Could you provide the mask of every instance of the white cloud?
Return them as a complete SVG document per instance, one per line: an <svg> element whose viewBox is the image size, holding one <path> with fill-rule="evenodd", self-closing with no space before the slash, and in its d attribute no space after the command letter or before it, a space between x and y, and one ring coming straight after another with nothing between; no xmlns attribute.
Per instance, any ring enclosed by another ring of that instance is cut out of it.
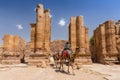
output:
<svg viewBox="0 0 120 80"><path fill-rule="evenodd" d="M50 13L49 15L50 19L52 16Z"/></svg>
<svg viewBox="0 0 120 80"><path fill-rule="evenodd" d="M17 30L22 30L23 28L24 27L20 24L18 24L15 26L19 29Z"/></svg>
<svg viewBox="0 0 120 80"><path fill-rule="evenodd" d="M63 25L64 27L66 23L65 19L61 19L59 22L59 25L63 27Z"/></svg>
<svg viewBox="0 0 120 80"><path fill-rule="evenodd" d="M35 6L34 11L36 11L36 7Z"/></svg>

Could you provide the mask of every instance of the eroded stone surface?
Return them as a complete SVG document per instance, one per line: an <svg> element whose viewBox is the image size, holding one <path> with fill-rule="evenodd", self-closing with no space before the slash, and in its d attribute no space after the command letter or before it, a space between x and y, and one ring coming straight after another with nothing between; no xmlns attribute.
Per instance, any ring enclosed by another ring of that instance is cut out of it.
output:
<svg viewBox="0 0 120 80"><path fill-rule="evenodd" d="M120 24L119 20L115 25L114 21L110 20L108 21L105 22L105 23L98 25L100 26L95 29L97 30L94 30L94 54L93 54L95 58L96 62L104 63L106 60L111 61L116 61L114 60L118 61L118 58L117 60L119 53L118 55L119 51L119 47L120 43L119 45L120 35Z"/></svg>
<svg viewBox="0 0 120 80"><path fill-rule="evenodd" d="M36 11L36 23L31 23L31 51L32 49L35 53L37 50L42 50L48 52L50 52L50 46L51 32L51 23L50 12L49 8L48 10L44 10L44 8L42 4L38 4Z"/></svg>
<svg viewBox="0 0 120 80"><path fill-rule="evenodd" d="M20 63L22 58L23 58L24 52L26 47L26 43L25 40L18 36L14 36L9 34L5 34L7 35L4 35L3 40L3 52L1 53L2 57L2 59L1 63L4 64L13 64Z"/></svg>
<svg viewBox="0 0 120 80"><path fill-rule="evenodd" d="M83 16L79 16L75 17L71 17L69 27L69 41L71 45L71 47L74 53L77 47L78 48L80 49L80 52L76 54L79 54L79 58L77 59L80 59L81 63L85 64L83 63L87 64L86 63L87 60L88 62L87 63L91 63L90 51L89 46L89 38L88 33L89 35L88 30L89 29L85 26L84 25Z"/></svg>

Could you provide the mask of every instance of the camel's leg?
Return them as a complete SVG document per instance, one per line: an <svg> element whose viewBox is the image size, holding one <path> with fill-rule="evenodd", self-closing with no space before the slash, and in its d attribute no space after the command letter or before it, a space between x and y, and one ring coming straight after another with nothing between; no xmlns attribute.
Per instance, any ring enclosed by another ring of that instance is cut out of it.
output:
<svg viewBox="0 0 120 80"><path fill-rule="evenodd" d="M72 67L72 71L73 75L75 75L74 70L74 64L72 64L71 67Z"/></svg>
<svg viewBox="0 0 120 80"><path fill-rule="evenodd" d="M60 63L58 64L60 64L59 69L60 70L62 66L62 63L60 59Z"/></svg>
<svg viewBox="0 0 120 80"><path fill-rule="evenodd" d="M63 70L63 60L60 60L60 65L59 70Z"/></svg>
<svg viewBox="0 0 120 80"><path fill-rule="evenodd" d="M56 68L58 68L58 61L56 61Z"/></svg>
<svg viewBox="0 0 120 80"><path fill-rule="evenodd" d="M62 71L64 71L63 65L64 63L64 61L61 62Z"/></svg>
<svg viewBox="0 0 120 80"><path fill-rule="evenodd" d="M69 69L70 67L69 61L68 63L68 73L70 73Z"/></svg>

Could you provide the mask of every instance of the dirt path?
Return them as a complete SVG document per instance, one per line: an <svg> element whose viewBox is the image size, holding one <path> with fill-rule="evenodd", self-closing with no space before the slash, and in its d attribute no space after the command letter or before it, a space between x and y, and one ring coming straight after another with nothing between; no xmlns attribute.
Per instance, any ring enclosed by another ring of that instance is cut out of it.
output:
<svg viewBox="0 0 120 80"><path fill-rule="evenodd" d="M11 66L4 67L3 64L1 68L0 66L0 80L120 80L120 77L115 76L114 77L114 73L116 74L117 74L118 76L120 70L120 66L119 68L116 68L116 66L112 66L114 67L108 68L108 66L99 64L93 64L91 65L82 65L80 69L79 70L75 70L75 74L77 75L74 76L69 74L65 72L64 73L59 71L58 69L54 69L50 67L46 68L42 68L30 67L26 66L24 67L22 66L18 67L20 66L16 67L18 66L12 67L14 66L10 67ZM110 71L111 71L114 72L113 73L110 72L110 74L108 74L109 72ZM113 77L112 78L110 77L112 73ZM65 71L67 71L66 69L65 67ZM111 68L112 68L114 70L112 70L111 70ZM104 71L104 72L101 71L105 70ZM119 70L119 71L116 71L116 70Z"/></svg>

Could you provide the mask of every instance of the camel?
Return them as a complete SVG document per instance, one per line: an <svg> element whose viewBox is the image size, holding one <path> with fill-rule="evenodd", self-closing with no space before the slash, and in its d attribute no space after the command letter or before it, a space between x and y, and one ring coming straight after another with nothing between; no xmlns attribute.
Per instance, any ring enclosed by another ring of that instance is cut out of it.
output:
<svg viewBox="0 0 120 80"><path fill-rule="evenodd" d="M56 68L58 68L58 64L60 63L61 57L61 53L56 53L58 54L53 54L53 56L55 63Z"/></svg>
<svg viewBox="0 0 120 80"><path fill-rule="evenodd" d="M66 63L67 60L68 69L67 70L69 74L70 72L70 67L71 65L73 75L75 75L74 70L74 62L77 57L79 52L79 48L76 48L76 49L75 53L70 54L68 50L63 51L62 55L60 59L60 66L59 71L61 68L63 72L64 71L63 68L63 64Z"/></svg>

